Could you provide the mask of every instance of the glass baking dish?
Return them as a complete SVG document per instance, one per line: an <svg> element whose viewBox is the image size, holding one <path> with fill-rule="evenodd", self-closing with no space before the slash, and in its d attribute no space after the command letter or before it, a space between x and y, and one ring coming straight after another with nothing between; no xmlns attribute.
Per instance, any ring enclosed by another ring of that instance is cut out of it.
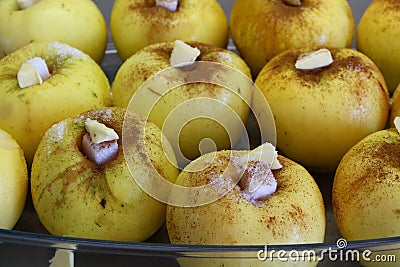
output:
<svg viewBox="0 0 400 267"><path fill-rule="evenodd" d="M49 261L54 255L56 248L74 247L75 266L179 266L178 261L184 260L188 267L203 262L202 266L207 266L207 260L212 259L216 260L221 259L225 261L226 266L233 266L241 262L241 266L250 266L256 262L260 262L266 250L278 252L283 251L280 255L275 254L268 259L271 263L289 260L292 255L299 255L303 252L311 253L320 260L318 266L361 266L360 261L350 255L356 255L362 258L362 251L375 252L368 258L373 260L376 255L385 256L388 261L396 260L390 255L397 255L397 261L400 267L400 236L396 237L369 240L349 241L343 240L338 232L332 210L331 199L331 189L334 172L320 172L309 170L318 184L323 195L326 208L327 229L324 243L316 244L281 245L257 246L212 246L174 245L170 244L165 226L160 229L155 235L145 242L122 242L63 237L50 235L42 226L34 210L30 197L28 197L25 209L19 221L13 230L0 229L0 266L49 266ZM118 56L110 36L109 41L104 59L101 65L111 82L122 62ZM356 21L358 21L363 11L371 1L363 1L355 0L349 2L352 6ZM103 0L95 1L103 12L108 22L113 1ZM219 0L228 15L233 0ZM228 49L235 50L232 40L229 44ZM345 254L350 250L353 254ZM265 262L265 266L273 266ZM251 122L246 126L251 128ZM354 251L360 252L357 255Z"/></svg>

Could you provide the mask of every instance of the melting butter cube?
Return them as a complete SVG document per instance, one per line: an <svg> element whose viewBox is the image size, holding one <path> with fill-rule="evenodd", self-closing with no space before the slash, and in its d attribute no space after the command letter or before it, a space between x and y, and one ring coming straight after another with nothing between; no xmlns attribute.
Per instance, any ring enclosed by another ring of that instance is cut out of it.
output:
<svg viewBox="0 0 400 267"><path fill-rule="evenodd" d="M18 82L20 88L24 88L35 85L41 84L50 77L50 74L46 63L45 60L39 57L35 57L27 61L23 64L22 65L17 74L17 78Z"/></svg>
<svg viewBox="0 0 400 267"><path fill-rule="evenodd" d="M333 61L332 56L329 50L325 48L319 50L302 54L299 56L295 64L295 68L297 69L304 70L310 70L323 67L330 65Z"/></svg>
<svg viewBox="0 0 400 267"><path fill-rule="evenodd" d="M176 40L170 58L170 62L171 66L177 67L181 67L193 64L201 53L199 49L195 47L192 47L182 41L178 40Z"/></svg>
<svg viewBox="0 0 400 267"><path fill-rule="evenodd" d="M118 134L116 133L114 129L110 128L103 124L98 122L97 120L94 120L87 118L85 122L85 127L87 132L88 132L93 143L97 144L108 141L118 140L119 138Z"/></svg>
<svg viewBox="0 0 400 267"><path fill-rule="evenodd" d="M258 147L249 152L249 153L238 158L237 162L245 166L247 163L252 162L259 161L264 163L268 165L270 169L274 170L275 169L279 169L283 166L279 163L278 158L278 154L275 148L272 144L268 143L264 143Z"/></svg>

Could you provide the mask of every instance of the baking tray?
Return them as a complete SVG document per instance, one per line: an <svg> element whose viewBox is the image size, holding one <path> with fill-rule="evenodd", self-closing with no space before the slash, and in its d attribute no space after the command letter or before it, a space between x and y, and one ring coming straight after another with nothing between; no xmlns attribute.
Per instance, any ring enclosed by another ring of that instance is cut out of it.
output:
<svg viewBox="0 0 400 267"><path fill-rule="evenodd" d="M22 216L13 230L6 230L0 229L0 266L49 266L49 261L53 256L56 248L61 248L68 244L77 247L74 251L75 259L75 266L178 266L178 260L184 259L190 263L197 263L202 260L222 258L228 260L228 264L234 264L242 261L243 266L250 266L257 258L258 251L264 250L264 246L209 246L171 245L164 225L155 235L145 242L122 242L63 237L50 235L41 224L34 210L30 196L29 196ZM311 174L318 184L323 195L326 208L327 229L324 243L317 244L275 245L268 246L268 250L303 251L313 251L320 253L325 250L337 248L337 242L341 237L337 229L332 210L331 199L331 192L334 172L321 172L310 170ZM400 253L400 237L354 241L347 242L346 249L369 250L389 254ZM111 82L112 82L119 67L122 63L116 52L110 36L106 53L101 65ZM349 0L356 22L371 1L361 0ZM332 261L327 257L317 265L321 267L336 266L361 266L359 262L354 260ZM104 0L95 1L103 12L108 24L113 1ZM228 15L234 0L219 1ZM227 49L236 50L231 40ZM251 129L251 118L246 128ZM400 266L400 259L396 259Z"/></svg>

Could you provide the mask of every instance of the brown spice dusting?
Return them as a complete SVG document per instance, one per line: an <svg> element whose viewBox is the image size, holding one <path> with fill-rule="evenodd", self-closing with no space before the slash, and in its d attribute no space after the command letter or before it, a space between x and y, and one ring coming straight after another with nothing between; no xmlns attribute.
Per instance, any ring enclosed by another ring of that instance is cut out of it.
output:
<svg viewBox="0 0 400 267"><path fill-rule="evenodd" d="M300 207L293 204L291 204L291 206L293 210L288 212L290 216L296 223L298 225L304 228L307 228L306 220L305 220L306 215L304 211Z"/></svg>
<svg viewBox="0 0 400 267"><path fill-rule="evenodd" d="M398 13L400 10L400 2L397 0L376 0L374 4L374 5L378 5L383 9L379 11L383 14L396 13Z"/></svg>

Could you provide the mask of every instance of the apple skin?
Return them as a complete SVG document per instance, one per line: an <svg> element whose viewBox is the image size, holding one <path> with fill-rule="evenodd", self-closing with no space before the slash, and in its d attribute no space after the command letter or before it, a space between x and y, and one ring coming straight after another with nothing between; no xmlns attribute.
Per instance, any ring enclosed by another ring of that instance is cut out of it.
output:
<svg viewBox="0 0 400 267"><path fill-rule="evenodd" d="M81 50L92 57L96 62L100 63L104 55L107 42L107 28L105 20L101 12L94 2L90 0L43 0L31 7L21 11L16 0L2 0L0 3L0 58L34 41L57 41L66 43Z"/></svg>
<svg viewBox="0 0 400 267"><path fill-rule="evenodd" d="M351 8L346 0L339 0L335 1L327 0L316 0L302 1L301 6L296 7L285 4L283 0L236 0L231 11L230 22L230 26L232 38L240 54L251 68L253 76L256 76L265 64L272 58L279 53L290 49L297 48L321 46L340 47L350 47L351 45L354 33L354 20Z"/></svg>
<svg viewBox="0 0 400 267"><path fill-rule="evenodd" d="M178 11L172 12L162 7L157 7L154 0L116 0L113 6L110 19L110 26L111 34L119 55L124 61L137 51L153 43L166 42L178 40L203 42L224 48L227 46L229 34L227 18L220 4L215 0L179 0Z"/></svg>
<svg viewBox="0 0 400 267"><path fill-rule="evenodd" d="M24 208L28 189L28 174L27 165L24 156L24 152L12 136L0 129L0 209L1 213L0 220L0 228L9 229L13 228L20 217Z"/></svg>
<svg viewBox="0 0 400 267"><path fill-rule="evenodd" d="M277 191L259 204L255 205L242 196L238 185L225 195L212 203L201 206L189 207L167 206L167 226L168 234L172 244L211 245L265 245L311 243L320 243L324 241L326 222L324 204L320 190L311 175L300 165L282 156L277 157L283 168L272 171L278 183ZM211 153L202 156L189 164L186 168L202 170L197 172L182 170L177 179L176 184L188 187L194 187L207 184L211 178L212 174L222 174L227 167L231 157L231 153L236 156L244 155L247 151L218 151L215 156ZM187 259L179 259L181 266L266 266L267 263L254 259ZM298 262L282 262L275 260L273 266L316 266L317 262L302 261ZM200 168L205 162L207 167Z"/></svg>
<svg viewBox="0 0 400 267"><path fill-rule="evenodd" d="M373 0L363 14L357 27L356 38L356 48L373 60L380 69L386 81L389 90L392 94L400 82L400 43L396 40L400 40L400 23L398 19L400 15L400 2L391 0Z"/></svg>
<svg viewBox="0 0 400 267"><path fill-rule="evenodd" d="M333 210L338 227L343 237L349 240L363 240L400 236L400 212L399 208L400 198L400 136L395 128L390 128L372 134L364 138L349 150L340 162L335 174L332 193ZM363 266L398 266L398 263L393 263L363 262ZM400 257L400 253L393 250L389 250L385 252L376 252L376 254L395 254L398 259ZM369 258L374 259L375 252Z"/></svg>
<svg viewBox="0 0 400 267"><path fill-rule="evenodd" d="M144 241L157 231L165 221L165 215L166 205L156 200L142 190L136 183L131 174L125 159L125 155L130 152L135 153L139 156L146 152L152 163L159 173L169 181L174 182L179 172L166 158L166 153L172 160L174 156L172 149L166 143L162 144L168 148L165 155L161 147L161 130L152 123L147 123L145 130L140 127L146 122L143 116L133 114L130 119L132 132L137 133L145 132L146 148L133 142L131 146L122 148L122 139L127 137L122 136L122 131L125 113L125 109L119 108L106 108L87 112L72 118L68 118L52 126L45 134L39 146L32 165L31 188L33 203L40 220L46 229L54 235L125 241ZM118 142L119 147L116 157L108 162L98 165L88 159L80 150L82 137L86 132L84 124L86 118L94 119L114 129L120 138ZM142 166L135 165L130 168L138 168Z"/></svg>
<svg viewBox="0 0 400 267"><path fill-rule="evenodd" d="M110 105L110 84L105 74L96 62L84 53L68 45L57 42L34 42L0 59L0 127L10 133L17 141L24 150L28 165L30 166L37 146L43 134L52 124L70 116L73 116L85 111ZM17 74L22 64L36 56L43 57L51 71L51 77L42 84L21 89L18 84Z"/></svg>
<svg viewBox="0 0 400 267"><path fill-rule="evenodd" d="M354 50L345 48L330 48L334 63L326 67L309 71L303 71L295 68L295 63L299 55L309 51L308 49L297 49L284 52L273 58L262 70L257 77L255 82L265 96L274 115L277 132L277 147L282 154L303 165L310 168L334 170L345 153L360 140L369 134L385 128L389 113L389 94L383 77L376 65L363 54Z"/></svg>
<svg viewBox="0 0 400 267"><path fill-rule="evenodd" d="M399 84L393 93L392 98L391 97L392 102L390 112L389 120L388 122L390 127L395 127L394 123L394 119L398 116L400 116L400 84Z"/></svg>
<svg viewBox="0 0 400 267"><path fill-rule="evenodd" d="M238 94L220 86L208 83L189 83L175 88L162 96L149 115L149 119L162 129L167 117L177 106L186 101L196 98L206 98L215 99L229 106L240 118L240 123L232 122L231 124L234 129L228 133L218 122L205 118L201 118L189 121L179 134L179 147L185 157L191 160L196 158L200 155L199 142L205 138L209 138L214 141L218 149L227 149L231 147L230 136L234 143L240 138L242 128L237 124L246 122L249 114L252 95L252 85L246 82L241 86L240 81L244 79L249 80L251 76L249 68L240 57L231 51L207 44L194 42L188 42L192 47L196 47L202 52L197 61L221 63L242 73L242 77L231 77L233 85L240 88ZM151 77L157 73L171 67L169 60L175 42L167 42L150 45L140 50L123 63L117 73L112 86L113 102L115 106L126 107L147 116L146 112L141 108L145 105L129 105L132 98L142 85ZM224 73L224 69L213 71L209 70L213 77L226 77L231 74ZM154 98L154 91L148 90L142 97L147 101ZM182 79L179 72L174 72L170 80L177 81ZM223 114L224 111L215 108L215 116ZM166 133L167 137L172 141L174 137ZM175 121L180 121L181 117L177 117ZM193 116L197 115L194 110L189 112L193 112Z"/></svg>

